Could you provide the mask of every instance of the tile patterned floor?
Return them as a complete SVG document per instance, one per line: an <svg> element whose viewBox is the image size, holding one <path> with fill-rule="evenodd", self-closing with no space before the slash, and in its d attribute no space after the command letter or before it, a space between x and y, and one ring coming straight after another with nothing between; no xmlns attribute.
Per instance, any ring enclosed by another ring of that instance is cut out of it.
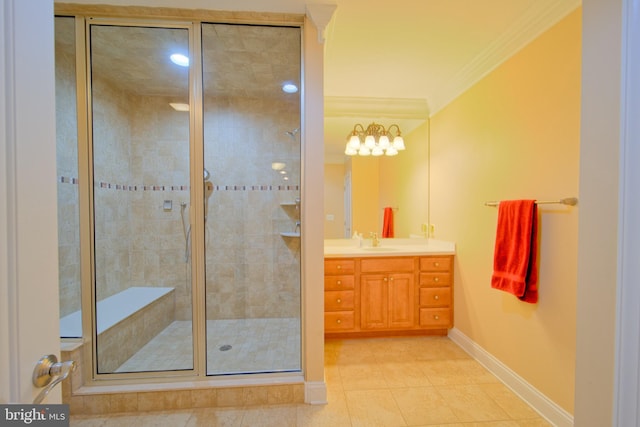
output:
<svg viewBox="0 0 640 427"><path fill-rule="evenodd" d="M256 319L207 320L207 365L209 375L221 374L296 371L301 369L299 319L289 318L264 318ZM191 321L175 321L118 368L117 372L136 372L150 370L192 369L192 354Z"/></svg>
<svg viewBox="0 0 640 427"><path fill-rule="evenodd" d="M491 427L541 427L550 425L533 410L455 344L446 337L412 337L351 340L330 340L325 343L325 362L329 404L316 406L302 404L240 408L223 408L137 414L120 414L107 417L76 416L71 419L71 426L88 427L148 426L193 427L199 426L304 427L368 427L433 426L466 427L476 426Z"/></svg>

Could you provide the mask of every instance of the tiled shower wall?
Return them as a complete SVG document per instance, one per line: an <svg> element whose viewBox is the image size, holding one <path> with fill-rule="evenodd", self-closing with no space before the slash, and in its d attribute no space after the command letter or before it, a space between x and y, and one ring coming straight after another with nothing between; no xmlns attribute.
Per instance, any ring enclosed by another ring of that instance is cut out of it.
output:
<svg viewBox="0 0 640 427"><path fill-rule="evenodd" d="M206 258L207 268L207 319L221 319L275 317L300 317L300 239L280 236L280 232L294 232L298 209L281 204L293 203L300 194L300 133L290 136L285 133L299 127L300 120L298 95L294 94L285 99L233 98L216 98L205 103L205 164L217 189L209 200L207 227L208 233ZM284 180L283 175L272 169L272 162L285 162L288 180Z"/></svg>
<svg viewBox="0 0 640 427"><path fill-rule="evenodd" d="M58 242L59 264L60 316L62 317L80 309L80 270L78 197L77 124L75 91L75 58L73 44L74 18L56 18L56 62L56 137L58 189Z"/></svg>
<svg viewBox="0 0 640 427"><path fill-rule="evenodd" d="M206 226L207 319L228 319L264 317L298 317L300 312L300 239L280 236L280 232L294 232L298 213L296 208L280 204L294 202L300 195L300 137L285 134L298 127L300 121L298 95L292 95L291 102L275 103L269 99L217 99L205 107L205 166L210 170L214 191L208 200L208 216ZM101 299L132 286L168 286L176 288L176 320L191 320L191 301L190 268L185 256L186 251L180 204L189 201L189 176L188 114L171 110L167 98L135 96L123 93L97 78L94 82L94 136L96 219L96 277L99 288L96 295ZM77 285L79 254L76 236L61 238L61 315L79 309L79 291L65 292L65 282ZM59 134L59 176L77 178L77 160L74 154L65 154L75 143L75 111L71 108L58 108L58 123L65 123L66 140ZM65 196L65 192L77 193L77 186L70 182L59 185L61 199L60 208L61 230L77 233L77 198ZM274 161L287 163L288 181L270 167ZM73 82L69 78L67 96L74 99ZM163 210L164 200L172 201L172 210ZM188 224L189 211L188 206L184 213Z"/></svg>

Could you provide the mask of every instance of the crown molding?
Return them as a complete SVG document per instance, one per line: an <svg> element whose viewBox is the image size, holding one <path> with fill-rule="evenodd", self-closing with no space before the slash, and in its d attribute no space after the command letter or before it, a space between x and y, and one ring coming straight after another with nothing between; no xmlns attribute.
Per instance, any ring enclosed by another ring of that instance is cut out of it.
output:
<svg viewBox="0 0 640 427"><path fill-rule="evenodd" d="M324 107L325 117L379 117L392 118L415 119L427 119L429 116L429 109L426 99L387 98L351 97L325 96L324 101L325 105Z"/></svg>
<svg viewBox="0 0 640 427"><path fill-rule="evenodd" d="M539 0L534 2L527 12L520 18L514 21L510 27L497 39L465 66L429 100L432 109L431 116L439 111L500 65L519 51L582 4L581 0Z"/></svg>
<svg viewBox="0 0 640 427"><path fill-rule="evenodd" d="M325 40L325 31L327 26L331 20L337 6L336 4L318 4L312 3L306 5L306 13L316 27L318 34L318 42L322 44Z"/></svg>

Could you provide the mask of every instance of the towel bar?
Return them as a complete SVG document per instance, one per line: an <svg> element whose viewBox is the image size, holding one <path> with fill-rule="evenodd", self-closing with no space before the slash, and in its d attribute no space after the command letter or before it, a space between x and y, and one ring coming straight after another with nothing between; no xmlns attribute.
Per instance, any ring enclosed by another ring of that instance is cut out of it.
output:
<svg viewBox="0 0 640 427"><path fill-rule="evenodd" d="M568 198L564 198L559 200L549 201L537 201L534 203L539 204L561 204L566 205L573 206L577 205L578 201L578 199L574 197L570 197ZM500 201L489 201L484 203L485 206L492 206L494 207L499 206Z"/></svg>

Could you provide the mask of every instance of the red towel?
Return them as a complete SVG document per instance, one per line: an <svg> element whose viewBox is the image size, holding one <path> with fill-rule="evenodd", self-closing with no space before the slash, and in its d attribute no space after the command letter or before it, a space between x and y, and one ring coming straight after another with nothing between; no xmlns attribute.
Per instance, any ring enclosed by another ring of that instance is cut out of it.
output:
<svg viewBox="0 0 640 427"><path fill-rule="evenodd" d="M384 207L384 214L382 234L382 238L390 238L394 237L393 214L392 207Z"/></svg>
<svg viewBox="0 0 640 427"><path fill-rule="evenodd" d="M513 294L523 301L530 303L538 302L537 273L537 206L534 200L515 200L513 201L502 201L499 205L497 230L494 257L494 270L491 281L492 288L499 289Z"/></svg>

